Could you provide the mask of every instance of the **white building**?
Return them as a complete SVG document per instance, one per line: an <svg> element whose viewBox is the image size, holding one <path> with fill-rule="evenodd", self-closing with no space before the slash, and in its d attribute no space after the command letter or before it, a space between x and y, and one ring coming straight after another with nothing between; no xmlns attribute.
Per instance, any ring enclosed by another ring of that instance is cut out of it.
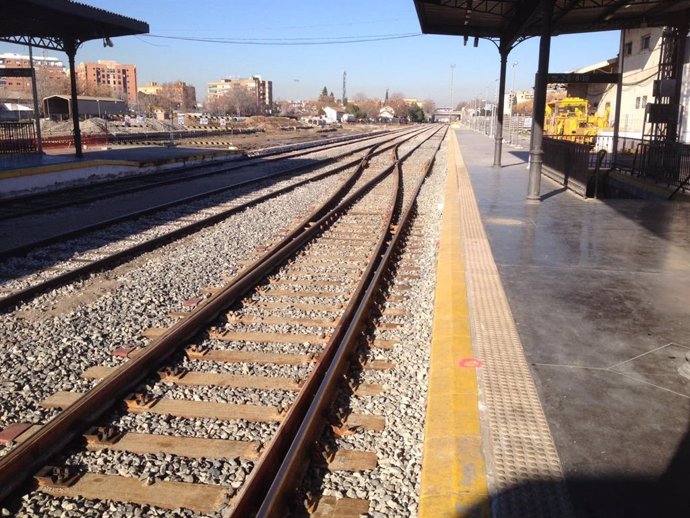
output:
<svg viewBox="0 0 690 518"><path fill-rule="evenodd" d="M654 101L653 85L657 77L661 52L663 28L639 28L625 30L623 34L623 87L621 103L620 132L622 137L642 138L646 104ZM681 122L679 130L679 141L690 142L690 126L688 122L687 111L690 106L689 57L686 52L681 97ZM617 84L606 85L597 108L597 113L602 117L608 107L610 114L610 125L614 123ZM649 132L649 126L645 129Z"/></svg>
<svg viewBox="0 0 690 518"><path fill-rule="evenodd" d="M393 108L389 106L383 106L379 111L379 118L385 121L391 121L396 118L395 117L395 112Z"/></svg>
<svg viewBox="0 0 690 518"><path fill-rule="evenodd" d="M335 123L342 122L343 118L346 113L344 110L332 107L327 106L323 108L324 114L325 112L324 118L327 123Z"/></svg>

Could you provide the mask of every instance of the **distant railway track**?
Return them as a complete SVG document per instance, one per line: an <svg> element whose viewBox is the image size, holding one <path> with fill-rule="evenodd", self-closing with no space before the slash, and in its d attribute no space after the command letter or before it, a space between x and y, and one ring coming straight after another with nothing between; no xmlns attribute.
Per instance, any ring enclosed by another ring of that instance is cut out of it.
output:
<svg viewBox="0 0 690 518"><path fill-rule="evenodd" d="M26 195L5 200L0 207L0 221L67 207L84 204L167 185L179 183L207 177L226 174L244 168L264 165L268 162L295 158L321 151L359 142L366 142L381 137L382 133L378 132L372 135L358 135L354 138L340 139L327 139L326 143L317 142L300 144L298 149L285 150L284 146L250 152L240 159L228 159L186 166L170 171L134 176L126 176L87 185L83 185L52 191ZM406 129L399 132L404 133L412 130Z"/></svg>
<svg viewBox="0 0 690 518"><path fill-rule="evenodd" d="M193 309L169 315L178 321L168 328L143 331L151 340L145 347L117 350L113 364L94 366L83 373L86 379L101 380L84 393L58 392L44 401L43 406L60 410L45 425L19 423L4 432L15 444L0 460L0 501L8 498L33 476L41 493L62 497L118 500L170 509L185 508L202 514L226 510L234 516L283 516L302 501L295 493L307 466L320 454L331 469L363 470L377 461L368 451L323 452L318 440L328 424L350 434L359 429L378 430L386 424L380 416L350 413L334 406L349 364L360 360L364 368L385 369L393 366L367 359L367 351L359 348L363 328L371 323L370 316L415 212L415 201L445 133L435 129L416 139L408 151L398 158L399 143L394 144L395 155L369 153L327 199L220 285L210 288L205 295L185 304ZM195 474L192 481L179 480L180 475L143 475L138 478L119 474L116 458L169 455L202 463L218 475ZM193 423L207 419L216 422L245 421L256 437L220 437L218 433L190 434L180 422ZM314 509L334 506L361 512L362 502L309 497L307 504ZM419 170L404 170L404 162L416 153L424 154L426 165ZM350 382L348 390L375 396L384 388ZM109 456L106 470L99 471L95 452ZM366 347L387 347L382 343L372 343ZM66 460L50 466L59 455ZM167 431L141 432L142 428ZM155 426L143 424L158 420Z"/></svg>
<svg viewBox="0 0 690 518"><path fill-rule="evenodd" d="M341 172L356 166L362 159L356 158L341 164L337 162L353 154L352 149L335 156L304 165L290 167L244 182L199 193L170 202L139 210L104 221L87 225L0 253L0 260L5 260L5 266L0 262L0 273L6 280L0 286L0 311L5 310L48 290L53 289L97 271L112 267L127 259L156 248L214 224L252 206L304 185ZM257 192L243 194L238 198L219 200L215 197L293 174L303 173L308 170L318 170L314 174L298 177L292 184L279 188L272 188L269 184ZM133 237L134 231L122 228L124 223L138 220L140 229L153 231L154 236ZM381 153L393 146L392 142L406 136L407 132L402 135L397 134L380 138L381 146L375 153ZM97 245L83 246L76 253L67 240L93 240ZM26 273L17 278L13 272L22 267ZM155 230L162 222L167 227L163 232ZM317 172L330 164L334 167L323 172ZM20 266L12 267L18 261Z"/></svg>

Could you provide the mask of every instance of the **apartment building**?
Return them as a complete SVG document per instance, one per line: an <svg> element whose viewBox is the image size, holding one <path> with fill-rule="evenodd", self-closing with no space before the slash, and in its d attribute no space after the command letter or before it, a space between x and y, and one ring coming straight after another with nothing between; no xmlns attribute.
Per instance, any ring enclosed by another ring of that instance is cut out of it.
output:
<svg viewBox="0 0 690 518"><path fill-rule="evenodd" d="M28 55L22 55L14 53L5 53L0 55L0 98L9 97L30 99L32 95L31 77L6 77L2 76L2 68L30 68L30 59ZM58 58L54 57L34 56L33 60L36 71L37 81L63 81L67 78L66 70L62 62Z"/></svg>
<svg viewBox="0 0 690 518"><path fill-rule="evenodd" d="M121 97L131 104L135 104L137 100L137 84L136 65L132 64L120 64L114 61L106 60L99 60L95 63L80 63L76 69L77 81L83 91L88 94L98 87L104 86L110 88L110 95L114 97Z"/></svg>
<svg viewBox="0 0 690 518"><path fill-rule="evenodd" d="M644 130L646 104L654 102L654 81L657 79L661 54L663 28L638 28L623 30L622 37L623 86L621 100L620 134L624 136L641 138ZM690 56L686 54L684 67L681 100L681 123L679 129L680 140L684 142L690 141L690 126L687 114L690 107ZM610 125L614 122L617 84L606 85L604 93L598 99L593 87L589 87L587 97L598 104L597 111L599 115L604 115L607 108L609 109ZM615 60L616 72L618 68L618 60Z"/></svg>
<svg viewBox="0 0 690 518"><path fill-rule="evenodd" d="M184 111L188 111L193 110L196 106L196 94L195 87L187 84L182 81L177 81L168 83L150 82L143 86L137 88L137 92L143 94L151 96L164 96L175 104L177 109Z"/></svg>
<svg viewBox="0 0 690 518"><path fill-rule="evenodd" d="M272 81L262 79L261 75L255 75L248 79L228 78L215 82L208 83L208 96L209 100L231 93L235 89L243 89L256 98L258 106L264 110L269 110L273 103L272 90Z"/></svg>

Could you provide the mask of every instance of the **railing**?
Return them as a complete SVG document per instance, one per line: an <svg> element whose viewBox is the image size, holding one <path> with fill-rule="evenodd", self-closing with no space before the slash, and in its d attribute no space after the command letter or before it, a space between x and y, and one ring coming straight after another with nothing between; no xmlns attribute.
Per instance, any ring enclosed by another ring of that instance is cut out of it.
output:
<svg viewBox="0 0 690 518"><path fill-rule="evenodd" d="M690 179L690 145L674 142L662 142L654 143L644 142L639 145L638 158L639 168L636 172L641 176L652 180L657 183L661 183L678 189L687 187Z"/></svg>
<svg viewBox="0 0 690 518"><path fill-rule="evenodd" d="M589 177L589 170L591 145L577 142L570 139L546 137L543 140L543 165L548 169L544 171L547 175L564 186L586 197Z"/></svg>
<svg viewBox="0 0 690 518"><path fill-rule="evenodd" d="M0 155L5 154L33 153L37 151L35 135L35 127L33 122L0 122Z"/></svg>

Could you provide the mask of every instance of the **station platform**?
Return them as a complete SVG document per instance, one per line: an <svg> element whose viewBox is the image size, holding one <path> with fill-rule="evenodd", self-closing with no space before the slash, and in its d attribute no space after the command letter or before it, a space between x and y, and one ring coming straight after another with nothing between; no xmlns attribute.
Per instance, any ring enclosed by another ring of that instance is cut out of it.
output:
<svg viewBox="0 0 690 518"><path fill-rule="evenodd" d="M527 202L527 151L504 147L503 167L492 167L494 140L466 129L450 130L451 146L437 270L437 285L419 517L546 517L611 518L690 516L690 380L679 374L690 351L690 326L686 298L690 281L690 212L684 203L629 200L585 200L542 176L541 202Z"/></svg>
<svg viewBox="0 0 690 518"><path fill-rule="evenodd" d="M7 155L0 156L0 196L7 197L19 192L55 188L70 182L101 176L125 174L141 174L240 154L242 151L186 147L146 146L118 146L118 149L85 150L81 158L76 157L73 150L58 153Z"/></svg>

